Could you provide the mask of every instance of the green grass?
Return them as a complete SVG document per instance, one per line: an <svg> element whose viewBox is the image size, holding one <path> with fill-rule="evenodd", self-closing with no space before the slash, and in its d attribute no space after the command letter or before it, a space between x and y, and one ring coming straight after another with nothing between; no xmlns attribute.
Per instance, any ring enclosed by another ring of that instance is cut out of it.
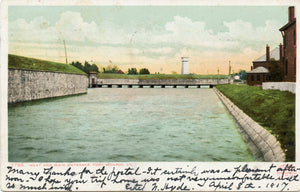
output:
<svg viewBox="0 0 300 192"><path fill-rule="evenodd" d="M8 68L17 69L32 70L47 71L56 72L60 72L76 74L86 74L86 73L75 67L71 65L65 64L49 61L31 58L9 54L8 57Z"/></svg>
<svg viewBox="0 0 300 192"><path fill-rule="evenodd" d="M224 75L189 75L171 74L159 74L141 75L134 75L122 74L104 73L99 73L98 76L98 78L105 79L207 79L228 78L228 76Z"/></svg>
<svg viewBox="0 0 300 192"><path fill-rule="evenodd" d="M281 144L282 148L286 151L286 161L295 161L295 94L286 91L272 90L262 90L260 87L243 85L218 85L215 87L219 90L242 110L247 114L254 120L260 124L276 137Z"/></svg>

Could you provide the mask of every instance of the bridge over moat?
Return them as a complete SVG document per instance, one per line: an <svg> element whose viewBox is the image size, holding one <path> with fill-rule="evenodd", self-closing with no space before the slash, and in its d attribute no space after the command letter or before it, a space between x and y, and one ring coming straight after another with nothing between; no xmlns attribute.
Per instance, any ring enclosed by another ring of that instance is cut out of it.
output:
<svg viewBox="0 0 300 192"><path fill-rule="evenodd" d="M227 79L94 79L90 79L90 82L89 87L98 88L96 87L103 88L110 88L115 87L120 88L125 87L130 88L137 87L142 88L147 87L151 88L158 87L164 88L167 87L171 87L175 88L180 87L186 87L184 88L195 87L200 88L206 86L210 87L211 88L216 85L221 84L229 84L231 80Z"/></svg>

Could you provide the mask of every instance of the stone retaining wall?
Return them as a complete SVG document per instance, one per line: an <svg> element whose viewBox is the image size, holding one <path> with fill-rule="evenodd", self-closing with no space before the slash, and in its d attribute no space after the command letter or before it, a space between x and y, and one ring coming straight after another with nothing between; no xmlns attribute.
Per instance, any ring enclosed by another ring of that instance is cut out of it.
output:
<svg viewBox="0 0 300 192"><path fill-rule="evenodd" d="M225 96L218 90L214 88L215 92L226 107L230 113L234 118L237 124L244 139L248 144L251 151L258 161L275 162L285 162L285 154L281 148L280 144L275 137L246 114L241 110Z"/></svg>
<svg viewBox="0 0 300 192"><path fill-rule="evenodd" d="M53 72L37 71L29 70L9 69L8 74L8 103L12 103L28 101L40 99L71 95L85 93L87 92L88 82L88 78L86 75L70 74L57 72Z"/></svg>

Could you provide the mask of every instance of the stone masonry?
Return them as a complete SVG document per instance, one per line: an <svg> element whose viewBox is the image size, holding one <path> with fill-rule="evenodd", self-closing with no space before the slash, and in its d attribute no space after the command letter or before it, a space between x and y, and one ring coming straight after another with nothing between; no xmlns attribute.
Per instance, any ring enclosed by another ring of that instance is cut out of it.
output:
<svg viewBox="0 0 300 192"><path fill-rule="evenodd" d="M88 78L86 75L70 74L63 73L57 72L51 72L39 71L27 70L9 69L8 74L8 103L12 103L28 101L41 99L48 98L71 95L85 93L87 92L88 82Z"/></svg>
<svg viewBox="0 0 300 192"><path fill-rule="evenodd" d="M258 161L275 162L285 162L285 154L281 148L281 146L277 139L266 130L241 110L225 96L215 88L214 89L216 93L227 109L234 118L237 124L244 139L248 145L254 156Z"/></svg>
<svg viewBox="0 0 300 192"><path fill-rule="evenodd" d="M97 82L99 84L111 84L130 85L192 85L203 84L210 85L223 84L227 84L229 83L229 79L141 79L143 80L135 79L98 79Z"/></svg>

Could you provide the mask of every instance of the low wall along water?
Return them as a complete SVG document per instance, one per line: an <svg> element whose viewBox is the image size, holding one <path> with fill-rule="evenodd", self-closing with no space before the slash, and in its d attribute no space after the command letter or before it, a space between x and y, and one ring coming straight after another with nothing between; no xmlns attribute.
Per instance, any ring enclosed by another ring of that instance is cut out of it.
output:
<svg viewBox="0 0 300 192"><path fill-rule="evenodd" d="M8 74L8 103L12 103L28 101L49 98L71 95L78 94L87 93L88 82L88 78L86 75L70 74L58 72L54 72L38 71L29 70L9 69Z"/></svg>
<svg viewBox="0 0 300 192"><path fill-rule="evenodd" d="M230 80L226 79L139 79L97 79L97 84L102 85L102 84L106 84L117 85L115 84L124 85L202 85L211 85L224 84L228 84Z"/></svg>
<svg viewBox="0 0 300 192"><path fill-rule="evenodd" d="M281 148L280 144L275 137L251 118L247 115L241 110L225 96L221 92L214 88L214 90L235 120L245 141L247 142L251 151L258 161L275 162L285 162L285 154Z"/></svg>
<svg viewBox="0 0 300 192"><path fill-rule="evenodd" d="M273 90L288 91L295 94L296 92L296 83L294 82L263 82L262 84L262 88L265 90Z"/></svg>

